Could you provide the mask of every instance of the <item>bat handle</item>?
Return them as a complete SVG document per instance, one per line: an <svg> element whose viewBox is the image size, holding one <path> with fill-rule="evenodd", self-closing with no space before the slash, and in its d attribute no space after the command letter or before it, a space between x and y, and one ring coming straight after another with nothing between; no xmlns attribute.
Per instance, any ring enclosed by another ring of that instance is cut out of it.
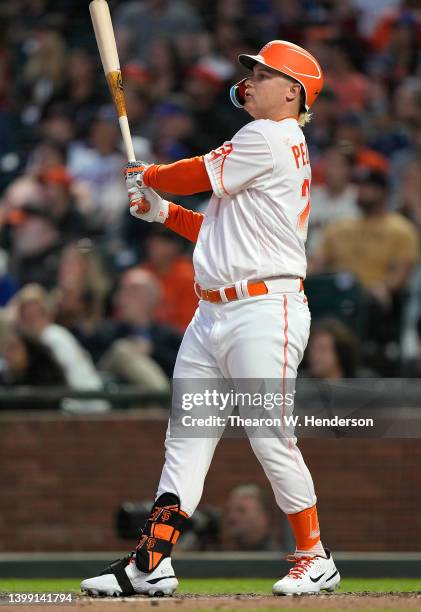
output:
<svg viewBox="0 0 421 612"><path fill-rule="evenodd" d="M129 127L128 120L126 115L121 115L119 118L119 122L124 144L127 156L129 163L136 160L133 144Z"/></svg>

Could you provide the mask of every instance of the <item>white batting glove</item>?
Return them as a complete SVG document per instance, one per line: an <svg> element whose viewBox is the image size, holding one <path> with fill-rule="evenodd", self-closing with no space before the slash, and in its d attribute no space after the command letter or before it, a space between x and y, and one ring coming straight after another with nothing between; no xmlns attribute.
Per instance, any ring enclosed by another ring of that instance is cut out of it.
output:
<svg viewBox="0 0 421 612"><path fill-rule="evenodd" d="M147 164L142 161L133 161L135 162L130 162L126 165L125 169L126 185L128 190L136 186L140 188L144 187L143 177L145 170L152 164Z"/></svg>
<svg viewBox="0 0 421 612"><path fill-rule="evenodd" d="M169 202L160 197L153 189L146 187L141 189L137 186L128 189L130 204L130 213L137 218L149 222L155 222L164 223L168 216L169 212Z"/></svg>

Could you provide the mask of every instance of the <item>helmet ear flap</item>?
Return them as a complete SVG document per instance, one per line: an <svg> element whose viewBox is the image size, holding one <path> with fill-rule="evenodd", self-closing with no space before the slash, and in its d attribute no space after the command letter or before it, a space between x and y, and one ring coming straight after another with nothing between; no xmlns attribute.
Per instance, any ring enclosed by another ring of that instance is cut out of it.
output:
<svg viewBox="0 0 421 612"><path fill-rule="evenodd" d="M246 88L245 86L245 82L248 78L245 78L231 87L230 92L230 98L235 107L239 108L243 108L245 103L245 92Z"/></svg>

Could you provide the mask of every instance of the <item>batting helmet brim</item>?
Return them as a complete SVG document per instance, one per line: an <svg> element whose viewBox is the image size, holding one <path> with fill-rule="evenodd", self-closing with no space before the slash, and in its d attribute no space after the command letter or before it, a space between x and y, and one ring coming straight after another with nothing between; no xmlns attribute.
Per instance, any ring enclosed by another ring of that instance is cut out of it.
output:
<svg viewBox="0 0 421 612"><path fill-rule="evenodd" d="M252 70L256 63L260 63L261 64L266 65L262 56L256 55L256 56L244 54L240 54L238 57L239 62L247 68L251 70Z"/></svg>
<svg viewBox="0 0 421 612"><path fill-rule="evenodd" d="M262 56L258 55L254 56L252 55L242 54L238 56L239 62L248 69L252 71L254 67L257 63L264 66L276 71L285 76L290 77L290 75L285 71L283 71L267 63ZM305 89L304 85L301 80L295 78L294 80L296 81ZM306 103L306 110L308 110L308 107Z"/></svg>

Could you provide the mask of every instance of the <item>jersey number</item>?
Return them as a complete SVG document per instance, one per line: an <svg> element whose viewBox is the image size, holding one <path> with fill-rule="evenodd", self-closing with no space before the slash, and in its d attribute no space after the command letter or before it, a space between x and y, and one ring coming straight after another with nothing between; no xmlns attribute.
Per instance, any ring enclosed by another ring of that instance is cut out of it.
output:
<svg viewBox="0 0 421 612"><path fill-rule="evenodd" d="M310 201L310 179L306 178L303 182L301 188L301 197L306 200L306 205L300 213L298 217L297 229L299 234L305 242L307 236L309 215L311 206Z"/></svg>

